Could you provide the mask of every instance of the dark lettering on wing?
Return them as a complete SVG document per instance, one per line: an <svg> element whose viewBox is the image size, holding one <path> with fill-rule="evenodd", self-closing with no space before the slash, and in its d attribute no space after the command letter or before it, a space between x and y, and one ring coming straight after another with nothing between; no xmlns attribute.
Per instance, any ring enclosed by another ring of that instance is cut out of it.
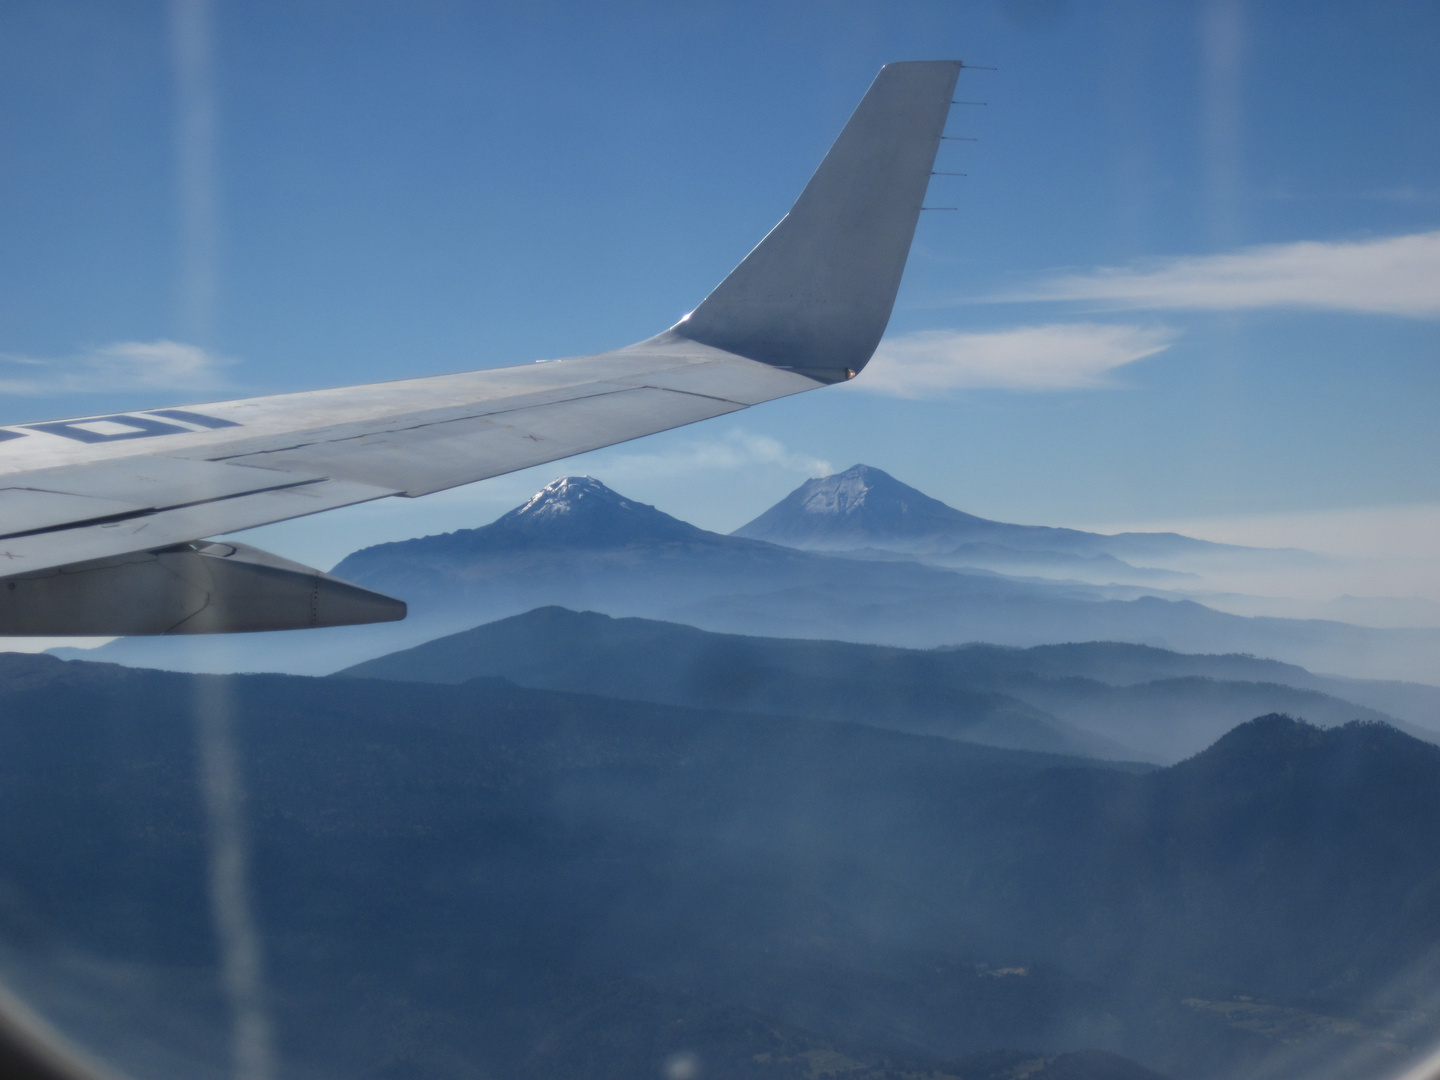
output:
<svg viewBox="0 0 1440 1080"><path fill-rule="evenodd" d="M213 429L241 426L238 422L204 415L187 410L175 409L164 409L160 410L149 410L150 415L163 417Z"/></svg>
<svg viewBox="0 0 1440 1080"><path fill-rule="evenodd" d="M26 425L29 429L56 435L85 443L101 443L180 433L192 430L187 428L147 417L126 415L114 415L75 421L54 422ZM110 425L121 430L92 430L98 425Z"/></svg>
<svg viewBox="0 0 1440 1080"><path fill-rule="evenodd" d="M30 430L43 432L85 443L99 443L191 432L197 427L214 429L241 426L237 422L179 409L152 410L150 415L135 415L121 414L76 420L24 425ZM0 430L0 441L20 437L24 432ZM194 426L186 427L154 418L163 417ZM107 424L111 430L103 429Z"/></svg>

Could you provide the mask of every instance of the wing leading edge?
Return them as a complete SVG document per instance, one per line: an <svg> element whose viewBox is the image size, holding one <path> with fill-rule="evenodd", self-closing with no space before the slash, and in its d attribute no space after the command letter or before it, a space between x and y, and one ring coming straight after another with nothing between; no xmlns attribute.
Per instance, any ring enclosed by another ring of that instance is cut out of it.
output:
<svg viewBox="0 0 1440 1080"><path fill-rule="evenodd" d="M388 496L415 497L724 414L855 376L872 355L890 316L960 67L957 61L887 64L789 213L689 317L654 338L613 352L500 369L0 429L0 576L0 634L216 632L403 618L403 604L352 597L327 620L288 614L247 617L234 592L246 573L261 574L271 595L291 573L297 597L346 583L251 549L224 557L203 538ZM137 584L131 605L91 602L119 577Z"/></svg>

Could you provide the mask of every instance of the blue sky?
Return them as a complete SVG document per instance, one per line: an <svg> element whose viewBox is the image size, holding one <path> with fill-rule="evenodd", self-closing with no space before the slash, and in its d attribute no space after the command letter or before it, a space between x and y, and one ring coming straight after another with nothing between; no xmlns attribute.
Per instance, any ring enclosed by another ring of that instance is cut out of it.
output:
<svg viewBox="0 0 1440 1080"><path fill-rule="evenodd" d="M1065 3L1059 0L959 3L574 4L10 2L0 11L0 421L13 422L494 366L615 347L651 335L690 310L786 210L881 64L894 59L955 57L1000 69L964 73L951 123L941 161L929 202L960 209L924 214L890 334L872 371L852 384L417 503L397 500L274 528L254 541L323 564L361 543L483 523L558 473L584 471L707 527L735 528L815 471L866 461L971 512L1016 521L1078 525L1301 515L1440 503L1440 3Z"/></svg>

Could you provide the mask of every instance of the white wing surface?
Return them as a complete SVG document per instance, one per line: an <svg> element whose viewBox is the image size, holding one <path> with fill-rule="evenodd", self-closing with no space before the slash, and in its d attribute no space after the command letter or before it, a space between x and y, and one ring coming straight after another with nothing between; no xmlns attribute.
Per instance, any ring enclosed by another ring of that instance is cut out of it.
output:
<svg viewBox="0 0 1440 1080"><path fill-rule="evenodd" d="M955 61L891 64L881 72L790 213L689 317L659 336L621 350L536 364L368 385L0 428L0 576L0 634L210 632L402 618L403 605L249 548L198 543L208 537L388 496L416 497L731 412L854 376L867 362L888 322L960 67ZM272 594L283 595L285 575L295 575L293 611L246 612L245 588L229 584L240 564L266 576ZM348 600L327 614L317 597L327 590ZM115 603L115 589L133 591L133 603ZM156 598L167 589L185 594L167 605ZM95 590L109 590L107 603L96 603Z"/></svg>

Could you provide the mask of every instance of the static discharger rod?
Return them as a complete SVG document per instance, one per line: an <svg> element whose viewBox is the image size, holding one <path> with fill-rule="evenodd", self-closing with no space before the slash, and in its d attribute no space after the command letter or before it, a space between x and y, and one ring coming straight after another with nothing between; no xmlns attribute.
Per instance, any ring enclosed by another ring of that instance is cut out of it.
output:
<svg viewBox="0 0 1440 1080"><path fill-rule="evenodd" d="M999 69L995 67L975 65L965 63L962 61L960 65L962 69L996 71Z"/></svg>
<svg viewBox="0 0 1440 1080"><path fill-rule="evenodd" d="M951 141L978 141L977 137L966 137L948 136L942 135L940 139Z"/></svg>
<svg viewBox="0 0 1440 1080"><path fill-rule="evenodd" d="M959 207L951 207L937 206L931 207L922 205L921 210L957 211Z"/></svg>
<svg viewBox="0 0 1440 1080"><path fill-rule="evenodd" d="M932 171L930 175L935 176L965 177L969 177L967 173L947 172Z"/></svg>
<svg viewBox="0 0 1440 1080"><path fill-rule="evenodd" d="M982 106L988 105L988 102L976 101L972 101L952 100L951 104Z"/></svg>

